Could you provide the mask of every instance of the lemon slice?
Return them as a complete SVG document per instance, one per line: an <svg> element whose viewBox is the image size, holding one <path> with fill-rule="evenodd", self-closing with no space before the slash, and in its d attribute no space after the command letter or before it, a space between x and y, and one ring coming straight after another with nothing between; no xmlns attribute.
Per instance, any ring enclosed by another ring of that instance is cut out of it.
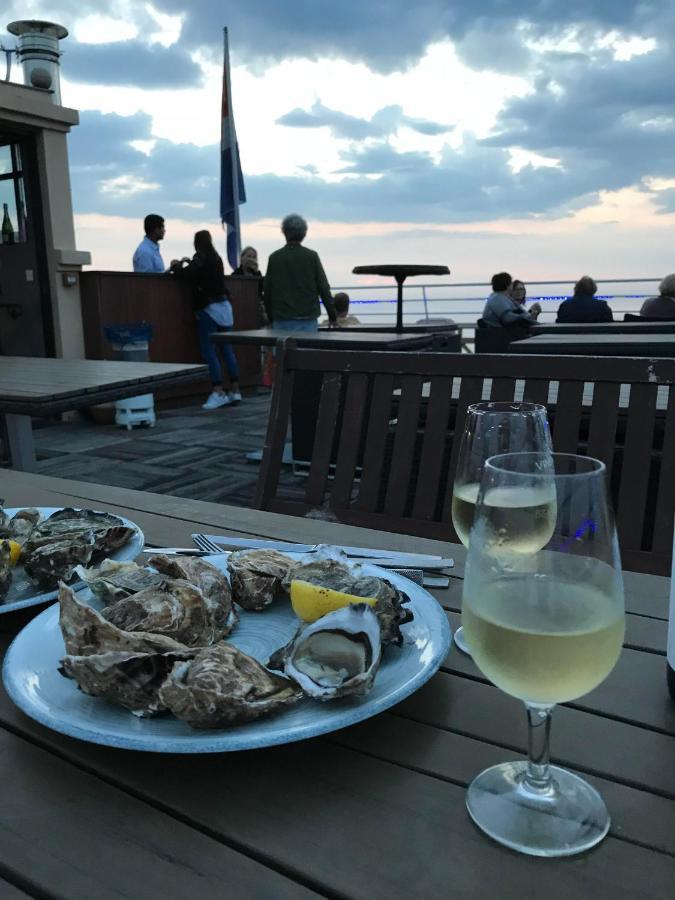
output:
<svg viewBox="0 0 675 900"><path fill-rule="evenodd" d="M311 623L333 611L357 603L366 603L372 607L377 604L377 599L359 597L313 584L302 580L292 580L290 587L290 595L292 608L298 617L304 622Z"/></svg>
<svg viewBox="0 0 675 900"><path fill-rule="evenodd" d="M17 542L13 540L8 540L7 542L10 548L10 557L9 562L11 566L15 566L18 562L21 555L22 550L22 546Z"/></svg>

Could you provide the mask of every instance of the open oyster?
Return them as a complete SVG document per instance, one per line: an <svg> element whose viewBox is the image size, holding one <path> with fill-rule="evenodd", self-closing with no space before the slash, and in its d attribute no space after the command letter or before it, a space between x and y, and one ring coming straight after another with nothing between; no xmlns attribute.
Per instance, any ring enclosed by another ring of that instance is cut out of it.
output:
<svg viewBox="0 0 675 900"><path fill-rule="evenodd" d="M260 611L270 604L283 591L282 584L294 562L288 556L273 550L245 550L231 553L228 560L228 567L231 579L233 599L243 608L250 611Z"/></svg>
<svg viewBox="0 0 675 900"><path fill-rule="evenodd" d="M135 594L147 588L159 585L164 581L164 576L147 568L139 566L134 561L116 561L106 558L98 568L87 569L81 566L76 567L75 572L88 586L94 595L104 603L110 604Z"/></svg>
<svg viewBox="0 0 675 900"><path fill-rule="evenodd" d="M238 618L233 605L232 592L228 579L219 569L207 561L198 557L179 556L171 557L158 553L149 559L149 564L165 575L187 581L199 589L202 593L214 625L214 642L229 634L235 626Z"/></svg>
<svg viewBox="0 0 675 900"><path fill-rule="evenodd" d="M62 661L59 671L65 676L73 678L84 693L117 703L138 716L153 716L165 710L159 698L159 689L176 663L189 658L191 651L186 654L174 652L162 653L136 653L124 650L112 650L104 653L84 656L67 655Z"/></svg>
<svg viewBox="0 0 675 900"><path fill-rule="evenodd" d="M185 580L164 578L160 584L152 586L118 601L102 610L101 617L126 632L137 632L164 635L177 641L184 645L204 647L212 644L220 637L222 629L216 626L213 615L201 591Z"/></svg>
<svg viewBox="0 0 675 900"><path fill-rule="evenodd" d="M222 642L199 651L191 661L177 663L159 691L160 702L180 719L197 728L217 728L248 721L276 712L298 701L302 695L296 684L288 679L269 671L258 662L230 644Z"/></svg>
<svg viewBox="0 0 675 900"><path fill-rule="evenodd" d="M8 524L8 528L9 532L8 537L22 544L26 541L36 526L42 518L42 514L35 508L27 508L18 511L11 519Z"/></svg>
<svg viewBox="0 0 675 900"><path fill-rule="evenodd" d="M350 566L338 560L327 558L305 563L296 563L289 569L283 585L288 591L292 580L301 580L359 597L377 599L377 604L373 609L379 620L383 644L395 643L401 645L403 638L400 626L414 619L412 611L404 606L410 598L387 581L379 577L365 574L359 565Z"/></svg>
<svg viewBox="0 0 675 900"><path fill-rule="evenodd" d="M11 549L7 539L0 541L0 601L4 600L9 590L12 580Z"/></svg>
<svg viewBox="0 0 675 900"><path fill-rule="evenodd" d="M105 619L90 606L78 600L73 590L61 582L59 589L60 616L59 621L67 654L71 656L83 656L99 654L114 650L142 653L189 652L187 647L168 636L137 631L133 633L121 629Z"/></svg>
<svg viewBox="0 0 675 900"><path fill-rule="evenodd" d="M351 605L331 612L301 629L293 640L269 659L270 668L282 670L299 685L308 696L324 701L351 695L361 695L370 690L381 660L381 639L378 619L372 607L364 603Z"/></svg>
<svg viewBox="0 0 675 900"><path fill-rule="evenodd" d="M92 560L96 562L128 542L135 532L133 528L125 525L122 519L112 514L85 509L76 510L71 508L66 508L57 511L34 527L25 546L25 553L29 554L44 544L58 542L69 543L83 533L93 534L93 546Z"/></svg>
<svg viewBox="0 0 675 900"><path fill-rule="evenodd" d="M28 546L32 542L32 538L24 545L23 562L25 571L35 584L45 588L52 588L60 581L69 581L77 564L87 565L92 557L94 546L94 537L92 533L83 532L66 541L46 541L28 551Z"/></svg>

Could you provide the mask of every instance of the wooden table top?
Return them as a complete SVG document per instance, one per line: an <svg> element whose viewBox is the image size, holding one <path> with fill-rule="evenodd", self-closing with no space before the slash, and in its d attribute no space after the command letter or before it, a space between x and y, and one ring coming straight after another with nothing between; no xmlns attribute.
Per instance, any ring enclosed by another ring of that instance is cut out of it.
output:
<svg viewBox="0 0 675 900"><path fill-rule="evenodd" d="M535 335L516 342L512 345L514 353L537 353L554 355L565 354L590 355L671 357L675 356L675 333L666 334L656 333L613 333L585 334L575 333L553 334L546 333Z"/></svg>
<svg viewBox="0 0 675 900"><path fill-rule="evenodd" d="M317 349L364 350L373 349L390 350L423 348L430 344L432 335L428 332L420 333L389 333L377 331L360 332L349 329L336 329L313 332L300 332L280 331L269 328L215 333L210 338L217 343L247 344L273 346L279 341L288 338L294 339L298 347Z"/></svg>
<svg viewBox="0 0 675 900"><path fill-rule="evenodd" d="M0 742L5 774L0 812L0 876L23 890L1 895L80 898L303 897L357 898L540 897L671 897L675 867L675 709L665 687L665 622L669 579L626 573L627 633L625 649L612 675L592 693L555 711L552 741L553 759L580 772L601 791L613 819L609 837L583 857L548 861L517 855L491 842L470 823L464 804L466 785L484 767L524 755L526 734L522 705L490 686L470 659L452 649L438 674L427 685L396 708L354 727L314 740L254 752L198 757L161 756L112 749L67 739L26 718L0 690ZM435 591L454 628L459 622L464 550L444 543L257 511L14 472L0 472L0 493L9 505L88 505L128 515L142 527L150 545L186 545L193 530L316 542L320 541L454 555L456 566L449 590ZM0 616L2 647L33 613Z"/></svg>
<svg viewBox="0 0 675 900"><path fill-rule="evenodd" d="M661 322L651 321L618 321L606 323L571 323L543 322L531 326L530 331L532 335L541 334L559 335L564 334L608 334L612 335L623 334L670 334L675 333L675 321L666 320Z"/></svg>
<svg viewBox="0 0 675 900"><path fill-rule="evenodd" d="M75 360L44 358L0 356L0 412L12 412L35 415L67 410L133 395L154 389L167 388L193 381L199 381L207 377L207 366L200 364L133 362L129 361Z"/></svg>

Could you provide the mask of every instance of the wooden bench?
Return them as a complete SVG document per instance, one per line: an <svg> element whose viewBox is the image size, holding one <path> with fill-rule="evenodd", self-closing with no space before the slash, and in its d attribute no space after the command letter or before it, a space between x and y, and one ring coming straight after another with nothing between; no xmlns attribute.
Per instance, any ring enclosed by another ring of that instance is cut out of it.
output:
<svg viewBox="0 0 675 900"><path fill-rule="evenodd" d="M342 522L438 539L456 540L450 513L454 475L467 405L484 399L503 400L524 399L548 405L556 451L589 454L607 464L617 517L624 567L639 571L669 574L675 501L675 359L581 358L454 354L298 351L289 341L279 351L277 373L255 503L258 508L299 515L318 510ZM311 464L302 499L285 496L278 486L293 389L310 373L321 373L322 385ZM621 394L622 385L629 385L628 405L620 405ZM548 402L555 391L556 403Z"/></svg>

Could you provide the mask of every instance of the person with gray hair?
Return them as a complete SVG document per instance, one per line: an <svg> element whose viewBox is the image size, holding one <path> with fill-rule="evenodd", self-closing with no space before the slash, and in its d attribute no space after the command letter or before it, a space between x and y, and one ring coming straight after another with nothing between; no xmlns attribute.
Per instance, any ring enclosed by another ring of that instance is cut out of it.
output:
<svg viewBox="0 0 675 900"><path fill-rule="evenodd" d="M322 300L331 323L336 322L336 313L329 284L317 252L301 245L308 231L307 222L296 213L285 217L280 226L286 240L286 245L270 255L264 281L264 301L267 314L275 330L288 331L318 331L318 318L320 314L319 297Z"/></svg>
<svg viewBox="0 0 675 900"><path fill-rule="evenodd" d="M613 313L606 301L597 299L595 295L597 291L597 283L589 276L584 276L575 284L573 296L563 301L558 310L556 322L561 323L600 323L613 321Z"/></svg>
<svg viewBox="0 0 675 900"><path fill-rule="evenodd" d="M649 318L671 320L675 320L675 273L666 276L661 282L659 286L659 296L648 298L643 304L640 310L640 315Z"/></svg>

